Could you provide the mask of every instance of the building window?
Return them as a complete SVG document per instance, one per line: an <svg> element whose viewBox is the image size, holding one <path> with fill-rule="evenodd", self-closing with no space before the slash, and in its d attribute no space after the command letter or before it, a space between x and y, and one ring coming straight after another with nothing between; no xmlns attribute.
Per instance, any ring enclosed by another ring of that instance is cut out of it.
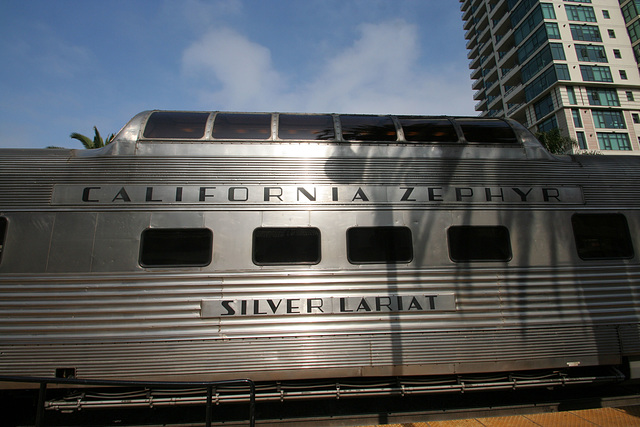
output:
<svg viewBox="0 0 640 427"><path fill-rule="evenodd" d="M571 33L572 33L573 40L582 41L598 42L602 42L601 33L600 35L599 27L590 25L582 24L570 24Z"/></svg>
<svg viewBox="0 0 640 427"><path fill-rule="evenodd" d="M632 91L626 91L627 102L628 101L633 102L634 100L634 96Z"/></svg>
<svg viewBox="0 0 640 427"><path fill-rule="evenodd" d="M638 40L640 39L640 20L635 20L632 24L627 27L631 42L634 43Z"/></svg>
<svg viewBox="0 0 640 427"><path fill-rule="evenodd" d="M151 228L143 231L141 238L140 257L140 264L144 267L185 267L206 266L210 264L212 255L212 243L213 233L207 228L185 229L175 229Z"/></svg>
<svg viewBox="0 0 640 427"><path fill-rule="evenodd" d="M579 109L572 109L572 113L574 125L577 128L581 128L583 127L580 115Z"/></svg>
<svg viewBox="0 0 640 427"><path fill-rule="evenodd" d="M611 110L596 110L592 110L595 128L623 129L626 129L626 125L621 111Z"/></svg>
<svg viewBox="0 0 640 427"><path fill-rule="evenodd" d="M622 11L625 23L628 23L636 17L640 12L640 3L638 0L634 0L629 2L624 6L622 7Z"/></svg>
<svg viewBox="0 0 640 427"><path fill-rule="evenodd" d="M536 119L539 120L546 116L554 110L554 105L553 100L551 94L549 94L539 101L534 104L534 110L536 115Z"/></svg>
<svg viewBox="0 0 640 427"><path fill-rule="evenodd" d="M590 105L605 106L620 106L620 102L617 93L615 89L597 88L587 88L587 92L589 103Z"/></svg>
<svg viewBox="0 0 640 427"><path fill-rule="evenodd" d="M628 134L624 133L597 133L598 142L601 150L613 150L630 151L631 147L629 138Z"/></svg>
<svg viewBox="0 0 640 427"><path fill-rule="evenodd" d="M613 49L614 57L618 59L621 59L622 58L621 53L619 49Z"/></svg>
<svg viewBox="0 0 640 427"><path fill-rule="evenodd" d="M610 19L610 15L608 10L603 10L602 13L603 13L603 17L606 19Z"/></svg>
<svg viewBox="0 0 640 427"><path fill-rule="evenodd" d="M525 97L527 102L531 101L534 98L557 81L562 80L570 80L570 76L568 66L567 64L555 64L551 67L550 67L539 76L526 85L524 90L525 92Z"/></svg>
<svg viewBox="0 0 640 427"><path fill-rule="evenodd" d="M556 19L556 16L553 4L543 3L541 3L541 7L543 14L544 19Z"/></svg>
<svg viewBox="0 0 640 427"><path fill-rule="evenodd" d="M450 258L455 262L486 261L499 261L506 262L511 260L512 256L509 232L507 228L502 226L453 226L448 229L448 241Z"/></svg>
<svg viewBox="0 0 640 427"><path fill-rule="evenodd" d="M310 227L298 228L265 228L256 228L253 233L253 262L257 265L302 264L316 264L320 262L321 252L320 233L319 229Z"/></svg>
<svg viewBox="0 0 640 427"><path fill-rule="evenodd" d="M547 22L545 24L547 35L549 39L561 39L559 28L557 24L552 22Z"/></svg>
<svg viewBox="0 0 640 427"><path fill-rule="evenodd" d="M612 214L576 214L572 216L572 225L577 251L581 259L588 260L632 258L634 255L634 251L628 226L625 216L621 214L614 213Z"/></svg>
<svg viewBox="0 0 640 427"><path fill-rule="evenodd" d="M607 82L613 82L613 80L609 66L598 66L580 65L581 73L584 81Z"/></svg>
<svg viewBox="0 0 640 427"><path fill-rule="evenodd" d="M625 70L619 70L619 72L621 79L626 80L628 79L627 74Z"/></svg>
<svg viewBox="0 0 640 427"><path fill-rule="evenodd" d="M541 132L547 132L553 129L559 128L558 127L557 120L555 115L554 115L542 122L538 125L538 131Z"/></svg>
<svg viewBox="0 0 640 427"><path fill-rule="evenodd" d="M577 100L574 87L570 86L568 86L567 89L567 93L570 105L577 105Z"/></svg>
<svg viewBox="0 0 640 427"><path fill-rule="evenodd" d="M354 227L347 230L347 254L349 262L353 264L378 263L407 263L411 261L413 257L413 252L412 237L410 229L406 227Z"/></svg>
<svg viewBox="0 0 640 427"><path fill-rule="evenodd" d="M605 51L604 46L594 45L575 44L575 48L577 56L579 61L608 63Z"/></svg>
<svg viewBox="0 0 640 427"><path fill-rule="evenodd" d="M593 7L589 6L581 6L565 5L567 16L570 21L589 22L597 22L596 16Z"/></svg>
<svg viewBox="0 0 640 427"><path fill-rule="evenodd" d="M632 113L632 118L634 123L636 124L640 124L640 117L638 113Z"/></svg>
<svg viewBox="0 0 640 427"><path fill-rule="evenodd" d="M614 30L612 29L608 29L608 34L610 38L616 38L616 35Z"/></svg>
<svg viewBox="0 0 640 427"><path fill-rule="evenodd" d="M585 150L588 148L585 136L585 133L581 131L577 132L576 133L576 134L578 145L580 149Z"/></svg>

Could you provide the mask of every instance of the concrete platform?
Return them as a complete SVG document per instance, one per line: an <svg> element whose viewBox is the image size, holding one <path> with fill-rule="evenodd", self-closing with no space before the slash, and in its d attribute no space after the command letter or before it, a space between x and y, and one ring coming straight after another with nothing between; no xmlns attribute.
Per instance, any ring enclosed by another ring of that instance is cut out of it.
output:
<svg viewBox="0 0 640 427"><path fill-rule="evenodd" d="M629 427L640 426L640 406L631 406L627 407L591 409L549 413L498 417L464 419L460 420L440 421L420 422L397 424L388 424L383 427L541 427L555 427L559 426L578 427Z"/></svg>

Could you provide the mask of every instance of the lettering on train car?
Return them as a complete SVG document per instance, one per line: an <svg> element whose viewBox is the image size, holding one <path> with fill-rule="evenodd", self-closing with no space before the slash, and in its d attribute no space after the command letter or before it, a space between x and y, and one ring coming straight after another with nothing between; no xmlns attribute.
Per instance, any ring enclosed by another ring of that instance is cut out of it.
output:
<svg viewBox="0 0 640 427"><path fill-rule="evenodd" d="M58 205L98 204L102 205L153 204L227 204L231 203L266 204L361 204L394 203L406 204L419 203L457 203L462 204L513 203L517 204L544 203L582 204L584 200L581 186L556 186L552 187L532 186L493 186L489 187L471 186L317 186L310 185L298 186L293 185L285 186L272 185L268 186L244 186L222 185L200 186L187 185L181 186L106 185L55 185L51 204Z"/></svg>
<svg viewBox="0 0 640 427"><path fill-rule="evenodd" d="M366 296L356 297L317 297L313 298L283 297L252 299L210 299L202 300L201 307L201 318L219 318L241 316L298 315L385 313L456 311L454 293L441 293L439 294Z"/></svg>

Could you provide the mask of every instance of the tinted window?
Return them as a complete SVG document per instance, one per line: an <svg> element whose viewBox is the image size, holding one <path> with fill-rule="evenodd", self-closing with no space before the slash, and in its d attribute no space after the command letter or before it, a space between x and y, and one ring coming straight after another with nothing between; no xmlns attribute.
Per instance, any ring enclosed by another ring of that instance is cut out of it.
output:
<svg viewBox="0 0 640 427"><path fill-rule="evenodd" d="M410 229L406 227L355 227L347 230L347 250L349 262L356 264L363 263L406 263L411 261L413 257L412 238Z"/></svg>
<svg viewBox="0 0 640 427"><path fill-rule="evenodd" d="M316 264L320 262L321 253L320 236L320 231L316 228L259 228L254 230L253 237L253 262L258 265L281 264Z"/></svg>
<svg viewBox="0 0 640 427"><path fill-rule="evenodd" d="M191 266L205 266L211 263L212 249L212 232L208 229L147 229L142 234L140 256L140 264L145 267Z"/></svg>
<svg viewBox="0 0 640 427"><path fill-rule="evenodd" d="M415 142L458 142L458 136L451 122L447 119L429 118L420 118L398 117L404 132L405 140Z"/></svg>
<svg viewBox="0 0 640 427"><path fill-rule="evenodd" d="M6 234L7 226L7 219L5 218L0 217L0 261L1 263L4 247L4 243Z"/></svg>
<svg viewBox="0 0 640 427"><path fill-rule="evenodd" d="M516 143L517 139L513 130L508 123L501 120L491 119L456 119L457 123L459 123L465 137L468 142L488 143Z"/></svg>
<svg viewBox="0 0 640 427"><path fill-rule="evenodd" d="M390 117L378 116L340 115L343 138L349 141L397 141L395 125Z"/></svg>
<svg viewBox="0 0 640 427"><path fill-rule="evenodd" d="M145 129L143 134L145 138L172 138L199 139L203 137L209 113L173 112L153 112L146 123Z"/></svg>
<svg viewBox="0 0 640 427"><path fill-rule="evenodd" d="M509 233L507 228L502 226L453 226L448 229L448 238L450 258L456 262L479 261L509 261L512 257Z"/></svg>
<svg viewBox="0 0 640 427"><path fill-rule="evenodd" d="M581 258L586 260L594 259L630 258L634 256L634 251L626 218L621 214L575 214L572 218L572 225L578 253Z"/></svg>
<svg viewBox="0 0 640 427"><path fill-rule="evenodd" d="M223 139L267 139L271 138L271 114L246 114L220 113L216 115L213 128L213 137Z"/></svg>
<svg viewBox="0 0 640 427"><path fill-rule="evenodd" d="M329 115L302 115L280 114L279 119L278 138L283 139L316 140L324 140L335 139L333 117Z"/></svg>

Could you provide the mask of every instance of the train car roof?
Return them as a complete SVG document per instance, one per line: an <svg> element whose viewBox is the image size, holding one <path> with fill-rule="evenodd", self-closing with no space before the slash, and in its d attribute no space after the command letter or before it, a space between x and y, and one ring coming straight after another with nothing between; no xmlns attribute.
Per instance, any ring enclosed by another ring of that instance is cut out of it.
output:
<svg viewBox="0 0 640 427"><path fill-rule="evenodd" d="M250 152L258 156L280 155L321 157L334 154L336 149L344 155L403 157L410 155L407 148L417 157L514 158L558 159L548 153L531 133L522 125L510 119L477 117L343 114L321 114L241 112L165 111L153 110L139 113L117 134L113 142L105 148L77 155L148 155L169 156L230 155L243 147L252 146Z"/></svg>

